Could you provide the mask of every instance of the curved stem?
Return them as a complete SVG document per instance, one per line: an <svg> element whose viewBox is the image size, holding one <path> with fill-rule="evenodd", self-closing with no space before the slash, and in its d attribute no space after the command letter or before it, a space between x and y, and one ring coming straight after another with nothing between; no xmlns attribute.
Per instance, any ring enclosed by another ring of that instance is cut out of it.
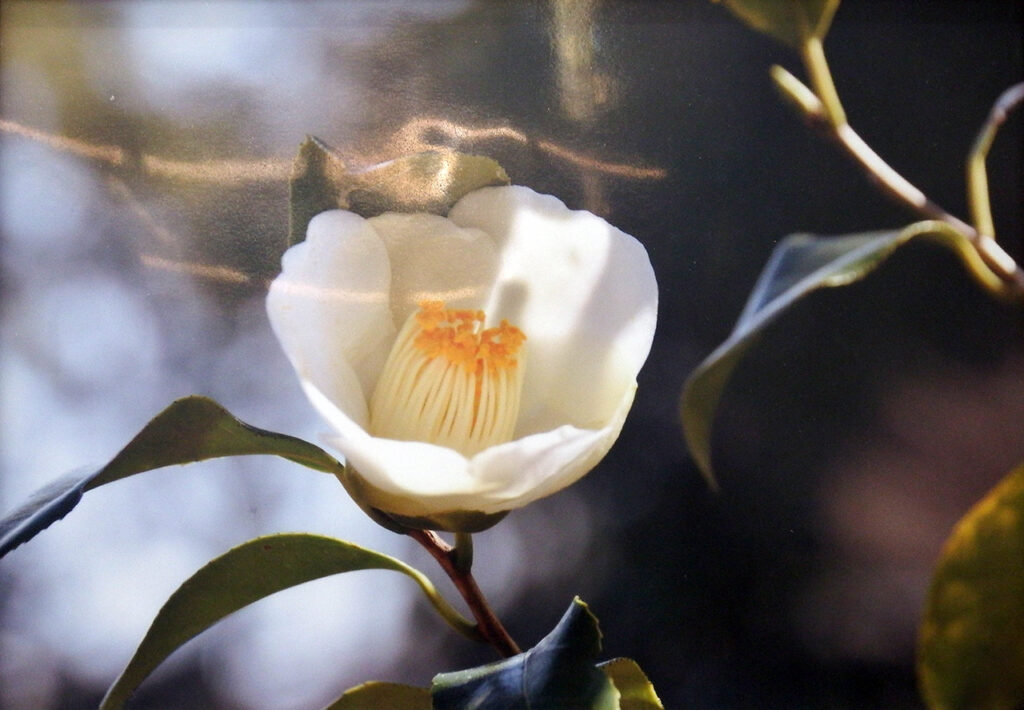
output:
<svg viewBox="0 0 1024 710"><path fill-rule="evenodd" d="M431 581L422 573L414 568L403 565L405 573L414 579L428 598L431 604L443 619L455 630L470 640L479 641L484 640L479 632L478 627L464 617L448 603L438 591Z"/></svg>
<svg viewBox="0 0 1024 710"><path fill-rule="evenodd" d="M446 543L434 531L414 530L407 533L422 545L439 563L444 571L450 578L470 609L477 623L475 628L479 638L491 645L505 658L521 653L520 649L490 607L469 570L461 570L456 562L457 556L454 548Z"/></svg>
<svg viewBox="0 0 1024 710"><path fill-rule="evenodd" d="M967 164L968 197L973 221L978 233L994 237L995 231L990 207L987 175L985 162L989 151L999 128L1006 119L1009 113L1024 100L1024 83L1019 83L1002 93L994 105L975 142Z"/></svg>
<svg viewBox="0 0 1024 710"><path fill-rule="evenodd" d="M826 117L833 127L847 125L846 115L840 100L825 56L822 42L820 38L815 36L809 36L801 47L802 56L814 91L822 103Z"/></svg>

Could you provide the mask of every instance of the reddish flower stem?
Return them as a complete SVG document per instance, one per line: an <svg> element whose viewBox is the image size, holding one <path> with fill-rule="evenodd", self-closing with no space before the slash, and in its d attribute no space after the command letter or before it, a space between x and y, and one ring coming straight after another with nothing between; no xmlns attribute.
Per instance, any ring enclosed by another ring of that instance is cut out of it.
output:
<svg viewBox="0 0 1024 710"><path fill-rule="evenodd" d="M515 655L522 652L490 607L469 570L459 570L453 547L444 541L434 531L416 530L407 534L422 545L441 566L465 601L477 623L477 629L482 640L492 646L505 658Z"/></svg>

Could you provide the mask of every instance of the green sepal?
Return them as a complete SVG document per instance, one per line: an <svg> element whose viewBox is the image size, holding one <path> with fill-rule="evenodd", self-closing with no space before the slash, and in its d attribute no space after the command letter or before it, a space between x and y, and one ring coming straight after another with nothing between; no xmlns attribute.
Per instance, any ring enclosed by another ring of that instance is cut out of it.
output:
<svg viewBox="0 0 1024 710"><path fill-rule="evenodd" d="M371 485L367 482L349 465L335 473L349 495L366 514L379 524L387 529L403 535L411 530L433 530L460 533L475 533L488 529L504 519L508 512L486 513L479 511L450 511L421 516L403 515L387 511L369 504L369 500L380 500L384 494L375 494Z"/></svg>
<svg viewBox="0 0 1024 710"><path fill-rule="evenodd" d="M715 485L711 454L711 446L714 418L723 392L736 368L765 331L771 327L802 299L813 298L821 290L846 287L868 276L900 248L911 241L926 240L948 249L959 257L969 275L995 298L1009 297L1006 285L987 267L967 238L944 222L926 221L913 224L900 231L877 232L836 237L823 237L801 234L789 236L777 246L758 280L738 321L728 339L709 355L687 379L682 399L681 414L685 436L691 455L710 484Z"/></svg>
<svg viewBox="0 0 1024 710"><path fill-rule="evenodd" d="M510 180L503 168L491 158L451 151L427 151L404 156L360 170L350 170L332 148L316 137L309 136L301 145L294 164L290 187L289 245L304 241L308 222L322 211L339 208L350 210L364 217L371 217L386 212L426 212L443 215L463 196L482 187L510 184Z"/></svg>
<svg viewBox="0 0 1024 710"><path fill-rule="evenodd" d="M636 662L628 658L617 658L597 665L609 678L615 686L620 695L618 707L622 710L665 710L651 682Z"/></svg>
<svg viewBox="0 0 1024 710"><path fill-rule="evenodd" d="M918 674L923 695L929 708L936 710L967 708L1024 708L1024 467L1023 463L1010 473L960 520L945 545L930 587L920 633L918 655Z"/></svg>
<svg viewBox="0 0 1024 710"><path fill-rule="evenodd" d="M396 571L413 578L436 607L440 601L436 590L423 574L397 559L341 540L309 534L294 533L264 536L245 542L205 565L175 591L160 610L132 658L103 700L100 710L111 710L122 707L142 681L177 648L228 615L258 600L288 588L330 575L360 570L377 569Z"/></svg>
<svg viewBox="0 0 1024 710"><path fill-rule="evenodd" d="M399 684L373 681L359 685L347 691L337 700L324 710L433 710L429 689Z"/></svg>
<svg viewBox="0 0 1024 710"><path fill-rule="evenodd" d="M753 29L797 49L809 38L823 39L827 34L833 17L839 5L839 0L712 0L722 3L728 10Z"/></svg>
<svg viewBox="0 0 1024 710"><path fill-rule="evenodd" d="M440 674L434 678L431 691L434 710L463 710L485 707L489 710L509 710L523 708L574 708L594 710L617 710L619 694L609 676L594 665L601 648L601 636L596 619L582 601L577 598L552 632L539 642L534 648L502 661L472 669Z"/></svg>
<svg viewBox="0 0 1024 710"><path fill-rule="evenodd" d="M97 471L73 474L38 491L24 504L0 520L0 557L33 537L54 522L62 518L76 506L86 491L140 473L169 466L221 457L262 454L279 456L316 470L332 473L342 470L341 464L317 446L298 438L253 427L237 419L215 401L201 396L190 396L174 402L154 418L108 463Z"/></svg>

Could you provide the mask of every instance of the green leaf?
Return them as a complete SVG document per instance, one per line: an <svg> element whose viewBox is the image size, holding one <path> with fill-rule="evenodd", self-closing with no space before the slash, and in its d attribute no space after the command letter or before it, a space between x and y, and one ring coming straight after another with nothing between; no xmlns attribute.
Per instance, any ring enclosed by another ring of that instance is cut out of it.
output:
<svg viewBox="0 0 1024 710"><path fill-rule="evenodd" d="M575 708L595 710L616 710L618 706L618 693L610 679L593 664L601 648L601 636L596 619L584 603L577 598L552 632L531 649L506 660L472 669L440 674L433 679L432 694L435 710L465 710L485 707L489 710L508 710L524 708Z"/></svg>
<svg viewBox="0 0 1024 710"><path fill-rule="evenodd" d="M636 662L627 658L619 658L597 665L611 680L620 694L619 705L620 710L665 710L652 684Z"/></svg>
<svg viewBox="0 0 1024 710"><path fill-rule="evenodd" d="M252 427L238 420L212 399L192 395L176 401L153 419L103 468L87 474L74 474L38 491L24 504L0 520L0 557L33 537L54 522L62 518L77 505L85 491L140 473L168 466L221 457L259 454L276 455L317 470L332 473L342 471L342 465L320 448L301 439Z"/></svg>
<svg viewBox="0 0 1024 710"><path fill-rule="evenodd" d="M277 534L250 540L208 563L175 591L161 609L129 663L102 701L101 710L120 708L144 679L177 648L224 617L258 600L282 590L326 576L359 570L380 569L399 572L413 578L436 607L439 599L436 590L422 573L394 558L340 540L309 534Z"/></svg>
<svg viewBox="0 0 1024 710"><path fill-rule="evenodd" d="M348 209L364 217L370 217L386 212L427 212L444 215L462 196L481 187L510 184L509 177L497 162L487 157L447 151L428 151L405 156L358 171L350 170L331 147L315 137L308 137L301 146L295 161L290 187L290 214L289 245L304 240L308 222L319 212L337 208Z"/></svg>
<svg viewBox="0 0 1024 710"><path fill-rule="evenodd" d="M738 321L728 339L706 358L687 379L682 400L682 420L686 440L692 456L709 482L715 486L711 454L711 444L714 418L722 394L736 368L761 335L798 302L824 289L841 288L861 280L885 262L897 249L914 240L928 240L947 248L960 257L967 270L977 282L995 296L1006 296L1005 286L982 261L968 239L944 222L927 221L911 225L901 231L879 232L837 237L819 237L801 234L788 237L777 246L758 280Z"/></svg>
<svg viewBox="0 0 1024 710"><path fill-rule="evenodd" d="M791 46L799 49L807 38L824 39L829 29L833 17L839 5L839 0L712 0L724 4L728 10L753 29Z"/></svg>
<svg viewBox="0 0 1024 710"><path fill-rule="evenodd" d="M391 683L377 682L368 682L347 691L325 710L383 710L387 709L404 710L432 710L432 706L429 689Z"/></svg>
<svg viewBox="0 0 1024 710"><path fill-rule="evenodd" d="M946 543L930 588L920 635L918 669L923 694L929 707L935 709L1008 709L1024 707L1024 467L1022 463L962 518Z"/></svg>

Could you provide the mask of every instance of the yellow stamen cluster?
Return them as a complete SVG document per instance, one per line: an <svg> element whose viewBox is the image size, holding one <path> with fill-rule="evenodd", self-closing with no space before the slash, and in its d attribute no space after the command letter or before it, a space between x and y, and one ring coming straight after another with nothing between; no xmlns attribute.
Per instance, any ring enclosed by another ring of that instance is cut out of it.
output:
<svg viewBox="0 0 1024 710"><path fill-rule="evenodd" d="M419 310L409 317L396 338L370 402L370 432L375 436L404 440L418 440L449 447L469 456L485 448L512 439L518 414L523 380L525 334L504 320L496 327L484 329L485 314L481 311L448 310L442 301L424 301L419 304Z"/></svg>

